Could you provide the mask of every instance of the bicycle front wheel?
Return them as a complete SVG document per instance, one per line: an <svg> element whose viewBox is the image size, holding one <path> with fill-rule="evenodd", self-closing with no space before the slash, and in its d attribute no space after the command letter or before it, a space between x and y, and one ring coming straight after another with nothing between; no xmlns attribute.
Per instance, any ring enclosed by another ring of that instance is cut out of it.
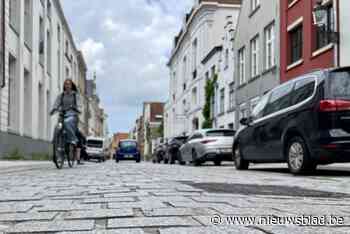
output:
<svg viewBox="0 0 350 234"><path fill-rule="evenodd" d="M75 155L76 155L74 146L73 145L69 145L68 148L68 152L67 156L68 156L67 158L68 164L70 168L74 167L75 161Z"/></svg>
<svg viewBox="0 0 350 234"><path fill-rule="evenodd" d="M65 154L65 143L63 135L60 133L58 133L55 139L54 146L54 162L57 168L58 169L62 169L64 164Z"/></svg>

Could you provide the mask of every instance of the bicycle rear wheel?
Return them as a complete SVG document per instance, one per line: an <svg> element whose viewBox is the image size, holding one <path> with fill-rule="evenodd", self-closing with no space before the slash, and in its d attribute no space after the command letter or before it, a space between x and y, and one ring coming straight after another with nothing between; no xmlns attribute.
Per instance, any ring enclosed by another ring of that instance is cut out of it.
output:
<svg viewBox="0 0 350 234"><path fill-rule="evenodd" d="M67 158L68 164L70 168L74 167L75 161L75 156L76 154L74 146L70 144L68 147Z"/></svg>
<svg viewBox="0 0 350 234"><path fill-rule="evenodd" d="M62 169L64 164L65 154L65 143L63 135L60 133L58 133L55 139L54 146L54 162L57 168L58 169Z"/></svg>

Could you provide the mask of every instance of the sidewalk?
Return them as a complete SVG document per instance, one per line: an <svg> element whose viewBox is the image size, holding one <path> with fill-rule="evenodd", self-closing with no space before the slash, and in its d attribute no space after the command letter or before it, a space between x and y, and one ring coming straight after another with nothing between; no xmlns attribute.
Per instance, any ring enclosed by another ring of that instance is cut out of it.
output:
<svg viewBox="0 0 350 234"><path fill-rule="evenodd" d="M16 172L31 169L29 170L38 168L45 167L52 165L52 162L50 161L26 161L22 160L16 161L12 161L0 160L0 173Z"/></svg>

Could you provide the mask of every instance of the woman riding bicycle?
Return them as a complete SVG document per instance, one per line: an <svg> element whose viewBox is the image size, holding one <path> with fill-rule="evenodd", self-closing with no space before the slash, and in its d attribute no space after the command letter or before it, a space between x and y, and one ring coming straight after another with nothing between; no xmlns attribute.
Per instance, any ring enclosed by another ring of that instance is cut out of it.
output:
<svg viewBox="0 0 350 234"><path fill-rule="evenodd" d="M79 140L76 133L78 132L78 125L79 117L78 117L81 112L81 106L80 97L76 86L70 78L64 81L63 91L57 98L50 114L52 115L59 111L64 111L65 115L64 116L64 123L67 134L67 141L75 147L79 144ZM80 153L77 148L76 154L76 158L80 165Z"/></svg>

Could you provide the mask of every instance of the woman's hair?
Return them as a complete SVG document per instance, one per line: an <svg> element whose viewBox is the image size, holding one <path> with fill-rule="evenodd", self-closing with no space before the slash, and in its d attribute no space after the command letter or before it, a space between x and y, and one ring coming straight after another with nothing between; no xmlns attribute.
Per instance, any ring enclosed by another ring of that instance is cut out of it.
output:
<svg viewBox="0 0 350 234"><path fill-rule="evenodd" d="M77 86L75 84L72 79L66 79L64 82L63 86L63 90L66 91L65 87L65 83L67 82L71 82L72 86L72 90L76 92L78 92Z"/></svg>

